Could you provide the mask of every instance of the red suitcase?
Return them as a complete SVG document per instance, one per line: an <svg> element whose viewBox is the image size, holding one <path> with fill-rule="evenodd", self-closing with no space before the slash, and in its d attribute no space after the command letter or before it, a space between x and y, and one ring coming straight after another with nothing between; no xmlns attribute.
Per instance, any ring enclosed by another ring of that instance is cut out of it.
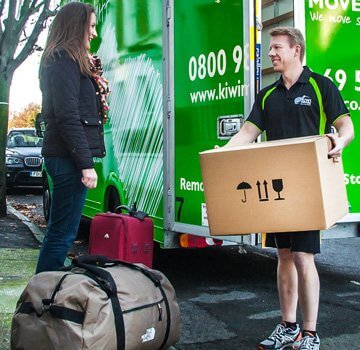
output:
<svg viewBox="0 0 360 350"><path fill-rule="evenodd" d="M103 255L110 259L127 261L133 263L142 263L151 268L153 257L153 223L151 219L147 217L145 213L137 211L121 205L120 209L124 208L129 211L129 214L105 213L96 214L92 221L90 229L89 248L89 254L96 255Z"/></svg>

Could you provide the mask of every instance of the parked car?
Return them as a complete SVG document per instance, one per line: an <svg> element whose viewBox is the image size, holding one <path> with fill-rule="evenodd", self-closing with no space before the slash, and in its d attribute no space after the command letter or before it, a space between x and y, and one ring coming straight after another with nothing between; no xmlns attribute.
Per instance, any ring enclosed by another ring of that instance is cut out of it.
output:
<svg viewBox="0 0 360 350"><path fill-rule="evenodd" d="M43 158L41 155L41 151L43 139L37 136L35 128L14 128L9 131L7 138L6 155L5 163L6 161L6 185L8 189L16 186L42 186L42 168Z"/></svg>

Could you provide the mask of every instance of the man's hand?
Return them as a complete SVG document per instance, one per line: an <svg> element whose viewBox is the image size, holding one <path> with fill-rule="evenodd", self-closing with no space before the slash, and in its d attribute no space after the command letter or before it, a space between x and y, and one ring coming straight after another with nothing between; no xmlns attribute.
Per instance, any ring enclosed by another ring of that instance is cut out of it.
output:
<svg viewBox="0 0 360 350"><path fill-rule="evenodd" d="M94 169L92 168L90 169L82 169L82 182L87 188L91 189L96 188L97 184L97 180L98 178L96 173Z"/></svg>
<svg viewBox="0 0 360 350"><path fill-rule="evenodd" d="M351 142L354 137L354 129L353 124L348 114L336 120L334 125L339 134L327 134L327 137L329 137L332 143L332 148L327 155L332 158L333 158L334 162L338 162L341 155L343 149Z"/></svg>
<svg viewBox="0 0 360 350"><path fill-rule="evenodd" d="M238 133L234 135L224 147L231 147L245 145L254 142L260 134L260 130L251 123L245 122L245 124L243 125Z"/></svg>
<svg viewBox="0 0 360 350"><path fill-rule="evenodd" d="M330 151L328 152L328 156L333 159L334 162L339 162L339 158L341 157L342 151L345 146L344 141L336 134L328 134L326 135L331 141L332 147Z"/></svg>

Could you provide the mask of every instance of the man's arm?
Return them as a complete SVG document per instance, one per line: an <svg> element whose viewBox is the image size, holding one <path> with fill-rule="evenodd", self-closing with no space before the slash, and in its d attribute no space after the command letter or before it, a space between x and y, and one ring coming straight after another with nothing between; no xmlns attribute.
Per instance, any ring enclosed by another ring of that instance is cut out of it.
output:
<svg viewBox="0 0 360 350"><path fill-rule="evenodd" d="M328 134L327 136L332 140L333 146L332 150L328 154L331 158L336 158L340 157L343 149L353 140L354 136L354 129L352 121L349 115L347 115L342 117L335 121L333 125L337 130L339 134Z"/></svg>
<svg viewBox="0 0 360 350"><path fill-rule="evenodd" d="M261 133L261 131L253 124L249 122L245 122L244 124L238 133L234 135L224 147L229 147L238 146L254 142Z"/></svg>

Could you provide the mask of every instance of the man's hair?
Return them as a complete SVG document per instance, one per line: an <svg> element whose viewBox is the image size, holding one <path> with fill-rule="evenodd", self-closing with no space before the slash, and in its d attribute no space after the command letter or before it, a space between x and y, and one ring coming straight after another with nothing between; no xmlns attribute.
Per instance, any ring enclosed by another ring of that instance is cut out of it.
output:
<svg viewBox="0 0 360 350"><path fill-rule="evenodd" d="M63 6L56 15L52 24L51 25L46 44L45 50L41 60L41 66L49 60L53 59L56 52L62 49L66 51L71 58L78 62L82 74L87 75L91 75L88 54L84 41L86 32L88 31L91 14L96 12L95 11L94 7L89 4L86 4L78 2L72 2Z"/></svg>
<svg viewBox="0 0 360 350"><path fill-rule="evenodd" d="M300 61L302 62L304 57L305 51L305 41L303 35L299 29L291 27L276 27L272 29L271 29L269 33L272 37L280 35L286 35L289 39L289 41L290 47L294 47L295 45L299 45L300 47Z"/></svg>

